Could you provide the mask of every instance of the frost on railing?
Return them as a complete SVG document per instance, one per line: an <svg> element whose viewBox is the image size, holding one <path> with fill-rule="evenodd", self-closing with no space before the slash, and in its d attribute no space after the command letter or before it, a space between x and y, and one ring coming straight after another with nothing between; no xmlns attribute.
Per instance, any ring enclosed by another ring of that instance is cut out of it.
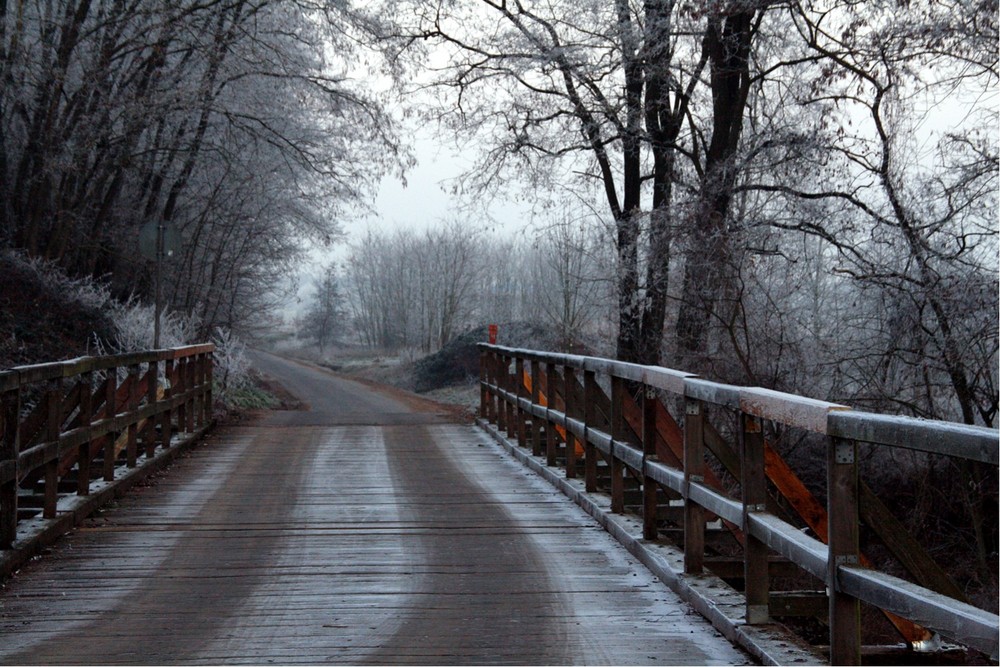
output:
<svg viewBox="0 0 1000 667"><path fill-rule="evenodd" d="M55 519L61 481L74 479L77 495L88 495L97 470L106 483L114 481L119 463L129 469L153 459L158 448L170 447L173 432L193 433L209 425L212 412L213 344L203 344L18 367L0 373L0 548L9 548L17 538L20 491L42 498L40 511L44 519ZM26 395L38 399L27 409L23 409Z"/></svg>
<svg viewBox="0 0 1000 667"><path fill-rule="evenodd" d="M913 651L939 646L941 636L997 658L999 620L996 614L973 606L919 541L906 531L859 476L859 447L903 448L998 466L998 432L993 429L852 411L850 407L764 389L720 384L677 371L603 359L482 345L480 415L552 466L564 467L567 479L582 474L587 492L603 488L610 494L612 512L632 507L643 517L644 536L652 541L671 534L684 543L684 573L699 576L707 567L743 582L746 624L767 623L775 616L819 613L828 621L831 662L856 665L861 651L861 601L880 609ZM825 444L826 481L821 504L769 441L778 430L803 432ZM861 550L860 527L863 523L922 585L879 572ZM804 573L818 580L818 592L806 597L772 589L773 570L798 581ZM709 520L721 521L716 539L727 537L731 545L711 554L705 528ZM708 417L712 415L734 414L736 426L718 431ZM642 498L628 501L625 493L630 482ZM724 554L741 552L739 568ZM668 403L683 411L676 418L667 410Z"/></svg>

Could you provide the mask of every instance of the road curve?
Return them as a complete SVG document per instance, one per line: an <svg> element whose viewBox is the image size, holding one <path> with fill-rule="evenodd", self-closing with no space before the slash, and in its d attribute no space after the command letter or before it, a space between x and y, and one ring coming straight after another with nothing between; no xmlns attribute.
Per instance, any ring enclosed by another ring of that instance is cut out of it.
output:
<svg viewBox="0 0 1000 667"><path fill-rule="evenodd" d="M149 486L139 488L59 543L51 555L24 568L0 594L0 664L320 664L747 664L747 660L626 553L581 510L509 458L473 426L452 421L446 412L396 394L387 395L312 367L258 353L255 363L308 405L305 411L275 411L249 425L222 429Z"/></svg>

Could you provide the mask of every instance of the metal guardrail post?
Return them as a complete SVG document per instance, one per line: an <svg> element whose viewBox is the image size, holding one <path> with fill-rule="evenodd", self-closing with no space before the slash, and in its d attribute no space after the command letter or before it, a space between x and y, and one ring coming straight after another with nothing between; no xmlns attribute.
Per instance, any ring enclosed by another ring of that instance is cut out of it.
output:
<svg viewBox="0 0 1000 667"><path fill-rule="evenodd" d="M16 538L17 510L17 461L20 443L19 432L19 416L21 405L20 386L0 394L0 455L0 465L7 465L12 470L13 478L9 481L0 483L0 549L9 549Z"/></svg>
<svg viewBox="0 0 1000 667"><path fill-rule="evenodd" d="M764 440L761 420L754 416L740 412L740 451L742 476L741 487L743 510L743 522L742 529L746 537L744 562L746 607L746 624L763 624L769 620L769 587L768 548L763 542L752 535L749 528L749 514L765 511L767 498L764 459Z"/></svg>
<svg viewBox="0 0 1000 667"><path fill-rule="evenodd" d="M841 565L856 566L860 563L857 443L851 440L834 437L828 437L827 471L828 498L827 502L828 524L828 559L830 654L831 664L850 665L861 665L861 649L860 604L856 598L843 592L839 580L839 569Z"/></svg>
<svg viewBox="0 0 1000 667"><path fill-rule="evenodd" d="M704 420L704 405L698 399L686 398L685 405L683 466L684 474L684 569L686 574L701 574L704 562L705 538L705 514L702 506L690 500L691 483L703 483L705 467Z"/></svg>

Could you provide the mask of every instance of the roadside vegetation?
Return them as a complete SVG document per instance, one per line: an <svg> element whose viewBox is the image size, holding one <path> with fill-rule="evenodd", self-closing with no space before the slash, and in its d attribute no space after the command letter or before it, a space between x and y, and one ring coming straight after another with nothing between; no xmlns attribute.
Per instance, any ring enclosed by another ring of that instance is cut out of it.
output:
<svg viewBox="0 0 1000 667"><path fill-rule="evenodd" d="M52 262L29 258L22 253L6 251L0 253L0 326L0 370L82 356L124 353L149 349L152 338L152 307L135 300L121 302L114 299L106 285L88 278L71 278ZM214 387L217 415L278 406L282 402L262 384L250 365L245 344L225 329L218 328L210 340L216 345ZM163 318L162 347L172 347L199 342L197 322L188 316L168 312Z"/></svg>

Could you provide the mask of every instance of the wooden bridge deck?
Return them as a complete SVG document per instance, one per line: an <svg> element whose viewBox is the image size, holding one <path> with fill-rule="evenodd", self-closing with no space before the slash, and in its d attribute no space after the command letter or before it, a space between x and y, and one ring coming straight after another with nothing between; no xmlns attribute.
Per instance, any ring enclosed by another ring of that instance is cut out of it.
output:
<svg viewBox="0 0 1000 667"><path fill-rule="evenodd" d="M508 458L480 431L318 371L262 356L258 364L311 404L308 411L278 412L254 424L221 430L148 486L138 488L55 546L50 555L25 567L0 594L0 662L7 664L345 663L522 664L747 664L747 660L563 496Z"/></svg>

